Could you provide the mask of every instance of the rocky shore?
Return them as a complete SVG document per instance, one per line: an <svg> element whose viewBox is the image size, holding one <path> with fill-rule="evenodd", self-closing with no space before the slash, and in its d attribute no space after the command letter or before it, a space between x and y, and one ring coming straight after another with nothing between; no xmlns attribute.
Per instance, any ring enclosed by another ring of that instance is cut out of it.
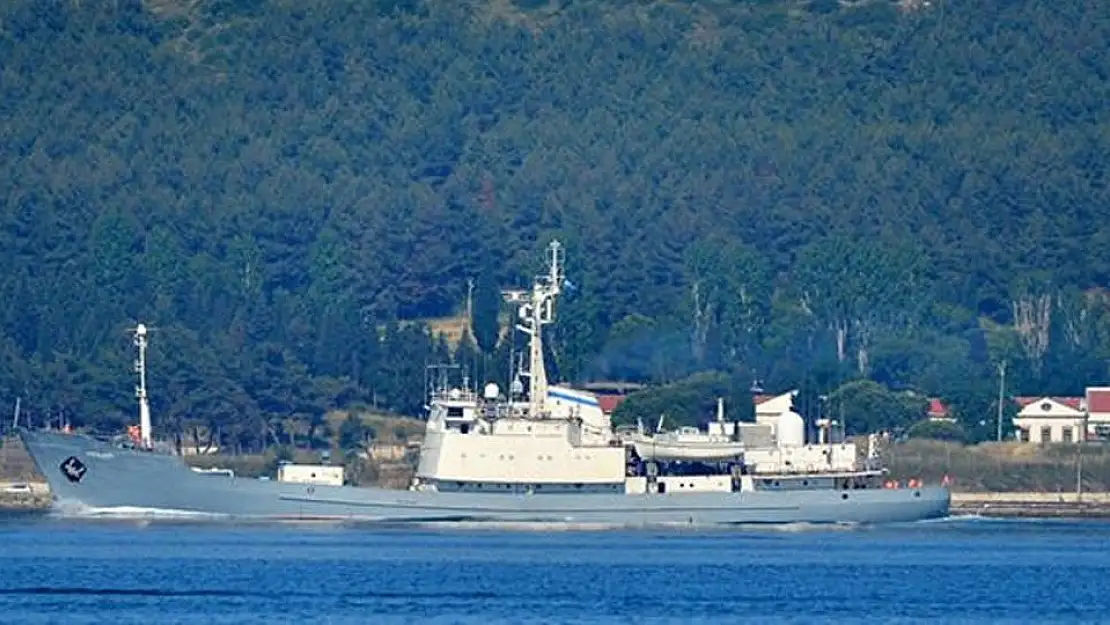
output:
<svg viewBox="0 0 1110 625"><path fill-rule="evenodd" d="M0 437L0 513L9 512L25 512L44 511L52 504L49 488L35 467L33 462L20 441L14 437Z"/></svg>

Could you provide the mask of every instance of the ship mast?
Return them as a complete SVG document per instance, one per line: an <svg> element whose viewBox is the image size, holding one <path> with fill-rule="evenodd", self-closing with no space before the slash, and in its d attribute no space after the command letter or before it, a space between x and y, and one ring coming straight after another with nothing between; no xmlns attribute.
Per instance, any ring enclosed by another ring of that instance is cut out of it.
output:
<svg viewBox="0 0 1110 625"><path fill-rule="evenodd" d="M563 250L559 241L553 240L547 248L548 271L547 275L537 277L530 292L510 291L505 293L505 298L510 302L523 302L518 311L520 323L515 327L529 337L529 369L521 374L529 377L529 414L534 418L539 418L545 413L548 384L544 362L542 334L542 326L554 323L554 300L561 293L564 280L563 257Z"/></svg>
<svg viewBox="0 0 1110 625"><path fill-rule="evenodd" d="M135 370L139 378L139 382L136 388L136 393L139 403L140 431L141 445L147 449L152 448L152 430L146 382L146 362L147 334L148 328L140 322L133 330L134 338L134 343L138 350L138 357L135 363Z"/></svg>

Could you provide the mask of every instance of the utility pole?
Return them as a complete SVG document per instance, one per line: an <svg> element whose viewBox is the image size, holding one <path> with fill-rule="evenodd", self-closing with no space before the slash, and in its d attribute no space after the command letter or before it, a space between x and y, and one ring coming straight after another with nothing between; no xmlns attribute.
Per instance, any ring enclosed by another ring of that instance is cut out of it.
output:
<svg viewBox="0 0 1110 625"><path fill-rule="evenodd" d="M473 278L467 278L467 301L466 308L467 326L472 337L474 330L473 326L472 303L472 297L474 285L474 281Z"/></svg>
<svg viewBox="0 0 1110 625"><path fill-rule="evenodd" d="M1077 446L1076 488L1077 502L1082 501L1082 465L1083 457L1082 452L1084 441L1080 440Z"/></svg>
<svg viewBox="0 0 1110 625"><path fill-rule="evenodd" d="M997 441L1002 443L1003 437L1003 424L1004 402L1005 385L1006 365L1006 361L1002 361L999 365L999 373L1000 377L998 403L997 410Z"/></svg>
<svg viewBox="0 0 1110 625"><path fill-rule="evenodd" d="M1089 408L1085 408L1083 421L1078 433L1079 437L1077 444L1076 493L1077 502L1082 502L1082 468L1083 454L1082 456L1083 447L1086 441L1089 416Z"/></svg>

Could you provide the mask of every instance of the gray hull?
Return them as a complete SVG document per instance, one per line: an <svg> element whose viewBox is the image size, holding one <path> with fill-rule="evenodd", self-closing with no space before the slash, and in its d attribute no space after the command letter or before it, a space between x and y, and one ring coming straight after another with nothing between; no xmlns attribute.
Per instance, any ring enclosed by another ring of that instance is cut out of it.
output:
<svg viewBox="0 0 1110 625"><path fill-rule="evenodd" d="M343 520L397 523L462 522L595 524L629 526L684 524L704 525L814 523L890 523L947 517L951 493L945 488L783 491L649 495L598 494L523 494L423 492L346 486L311 486L237 477L206 476L190 470L179 457L126 450L84 436L24 431L19 433L54 494L56 509L139 514L152 511L214 515L239 519L278 520ZM63 467L71 457L80 463L69 463L69 477Z"/></svg>

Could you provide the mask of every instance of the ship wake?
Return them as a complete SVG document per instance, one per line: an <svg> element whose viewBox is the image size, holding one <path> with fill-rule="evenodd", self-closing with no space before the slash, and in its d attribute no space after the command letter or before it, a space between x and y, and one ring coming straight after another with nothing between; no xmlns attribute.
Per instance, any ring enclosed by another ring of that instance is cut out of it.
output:
<svg viewBox="0 0 1110 625"><path fill-rule="evenodd" d="M230 518L228 515L162 508L155 508L128 506L108 507L94 507L80 502L70 501L57 501L50 514L56 518L73 519L145 520L217 520Z"/></svg>

